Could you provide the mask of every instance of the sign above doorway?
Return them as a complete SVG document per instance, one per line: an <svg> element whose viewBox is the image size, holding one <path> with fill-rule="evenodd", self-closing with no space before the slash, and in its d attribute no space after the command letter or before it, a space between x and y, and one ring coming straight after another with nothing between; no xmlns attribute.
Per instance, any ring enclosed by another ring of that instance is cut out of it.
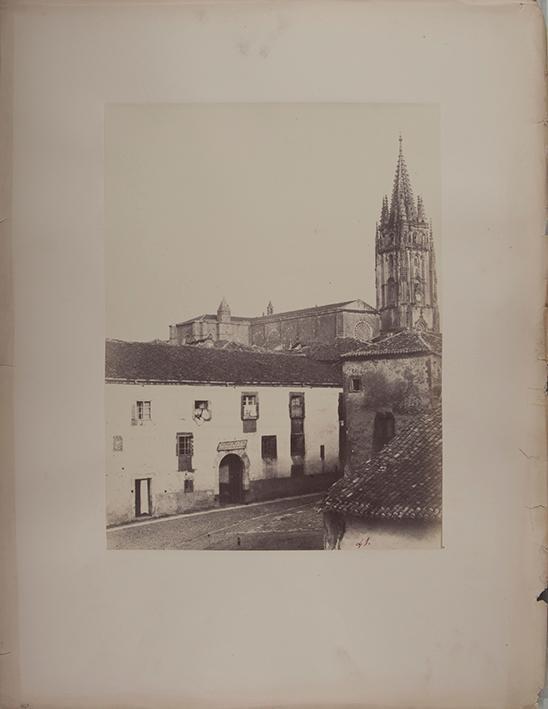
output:
<svg viewBox="0 0 548 709"><path fill-rule="evenodd" d="M247 444L247 438L242 440L227 441L219 442L217 449L218 452L227 451L242 450L246 448Z"/></svg>

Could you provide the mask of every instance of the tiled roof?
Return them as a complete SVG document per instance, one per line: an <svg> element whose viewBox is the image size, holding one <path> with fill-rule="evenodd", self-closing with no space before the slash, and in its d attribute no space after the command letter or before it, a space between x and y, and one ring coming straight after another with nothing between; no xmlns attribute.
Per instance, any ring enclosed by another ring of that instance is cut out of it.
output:
<svg viewBox="0 0 548 709"><path fill-rule="evenodd" d="M357 350L363 350L365 344L363 340L359 340L352 338L336 338L332 343L311 343L302 346L301 351L312 359L325 362L339 362L342 354L348 353Z"/></svg>
<svg viewBox="0 0 548 709"><path fill-rule="evenodd" d="M362 358L375 358L392 355L400 355L430 353L441 355L442 337L440 333L409 330L403 330L378 337L365 344L360 348L353 351L348 351L342 355L343 359Z"/></svg>
<svg viewBox="0 0 548 709"><path fill-rule="evenodd" d="M162 343L127 342L116 340L106 340L106 381L139 382L243 384L248 385L254 384L300 386L341 386L340 367L312 360L302 355L258 352L247 350L228 350Z"/></svg>
<svg viewBox="0 0 548 709"><path fill-rule="evenodd" d="M357 517L381 520L396 520L407 519L435 521L441 519L442 493L442 430L441 407L419 416L403 428L384 448L365 463L362 469L352 472L350 477L341 478L330 489L322 507Z"/></svg>

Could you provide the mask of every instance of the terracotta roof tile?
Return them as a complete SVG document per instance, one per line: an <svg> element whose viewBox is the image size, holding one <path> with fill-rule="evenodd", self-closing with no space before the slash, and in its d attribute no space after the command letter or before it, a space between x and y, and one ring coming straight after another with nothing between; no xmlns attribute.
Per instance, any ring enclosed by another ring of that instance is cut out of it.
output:
<svg viewBox="0 0 548 709"><path fill-rule="evenodd" d="M340 367L312 360L302 355L258 352L249 350L229 350L163 343L126 342L117 340L106 340L106 381L131 381L238 384L264 384L296 386L341 386Z"/></svg>
<svg viewBox="0 0 548 709"><path fill-rule="evenodd" d="M341 355L350 352L363 349L365 345L364 341L351 338L336 338L332 343L323 343L319 342L306 344L302 346L302 352L312 359L325 362L337 362L341 360Z"/></svg>
<svg viewBox="0 0 548 709"><path fill-rule="evenodd" d="M403 330L376 338L365 344L360 348L342 354L343 359L362 358L376 358L391 355L399 355L429 353L441 355L442 343L442 337L440 333L407 330Z"/></svg>
<svg viewBox="0 0 548 709"><path fill-rule="evenodd" d="M407 425L377 454L367 461L361 470L355 471L349 477L341 478L330 489L322 508L348 514L362 518L396 520L400 519L441 520L442 494L442 426L441 407L419 416Z"/></svg>

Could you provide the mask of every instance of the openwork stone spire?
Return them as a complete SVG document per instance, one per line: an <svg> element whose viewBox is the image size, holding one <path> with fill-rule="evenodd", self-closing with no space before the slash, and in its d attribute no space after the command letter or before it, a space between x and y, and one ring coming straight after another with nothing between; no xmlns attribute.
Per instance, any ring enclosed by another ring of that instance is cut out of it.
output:
<svg viewBox="0 0 548 709"><path fill-rule="evenodd" d="M381 320L381 332L391 332L409 329L439 332L439 314L438 309L433 236L431 223L427 219L421 195L415 201L403 152L402 139L400 135L399 148L390 206L387 197L383 197L380 220L376 229L376 301Z"/></svg>
<svg viewBox="0 0 548 709"><path fill-rule="evenodd" d="M390 224L395 225L402 220L412 221L417 218L417 212L403 151L403 140L400 134L399 141L399 151L394 180L392 194L390 209Z"/></svg>

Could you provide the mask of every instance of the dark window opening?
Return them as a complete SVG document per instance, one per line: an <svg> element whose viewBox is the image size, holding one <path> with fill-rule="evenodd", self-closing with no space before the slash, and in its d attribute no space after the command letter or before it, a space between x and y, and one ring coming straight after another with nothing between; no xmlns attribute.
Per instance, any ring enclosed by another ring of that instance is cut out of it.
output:
<svg viewBox="0 0 548 709"><path fill-rule="evenodd" d="M273 460L277 459L277 437L274 435L270 435L268 436L262 436L261 440L262 460Z"/></svg>
<svg viewBox="0 0 548 709"><path fill-rule="evenodd" d="M362 387L362 383L361 378L357 377L353 377L355 378L351 378L350 389L353 392L357 392L361 391Z"/></svg>
<svg viewBox="0 0 548 709"><path fill-rule="evenodd" d="M375 417L374 423L373 440L373 452L378 452L395 436L395 418L391 412L378 412Z"/></svg>
<svg viewBox="0 0 548 709"><path fill-rule="evenodd" d="M192 466L193 446L193 434L189 433L177 433L176 453L178 460L178 472L189 472L193 470Z"/></svg>
<svg viewBox="0 0 548 709"><path fill-rule="evenodd" d="M301 456L301 457L305 455L305 447L304 434L291 434L290 445L290 452L291 456Z"/></svg>
<svg viewBox="0 0 548 709"><path fill-rule="evenodd" d="M325 445L321 444L323 445L320 445L320 458L322 461L325 460Z"/></svg>
<svg viewBox="0 0 548 709"><path fill-rule="evenodd" d="M186 493L190 493L194 491L194 481L191 479L185 479L184 482L184 492Z"/></svg>
<svg viewBox="0 0 548 709"><path fill-rule="evenodd" d="M396 304L397 300L397 284L391 276L387 282L387 302L388 306L392 306Z"/></svg>
<svg viewBox="0 0 548 709"><path fill-rule="evenodd" d="M194 400L194 418L197 420L209 421L211 418L210 406L210 402L206 400Z"/></svg>

